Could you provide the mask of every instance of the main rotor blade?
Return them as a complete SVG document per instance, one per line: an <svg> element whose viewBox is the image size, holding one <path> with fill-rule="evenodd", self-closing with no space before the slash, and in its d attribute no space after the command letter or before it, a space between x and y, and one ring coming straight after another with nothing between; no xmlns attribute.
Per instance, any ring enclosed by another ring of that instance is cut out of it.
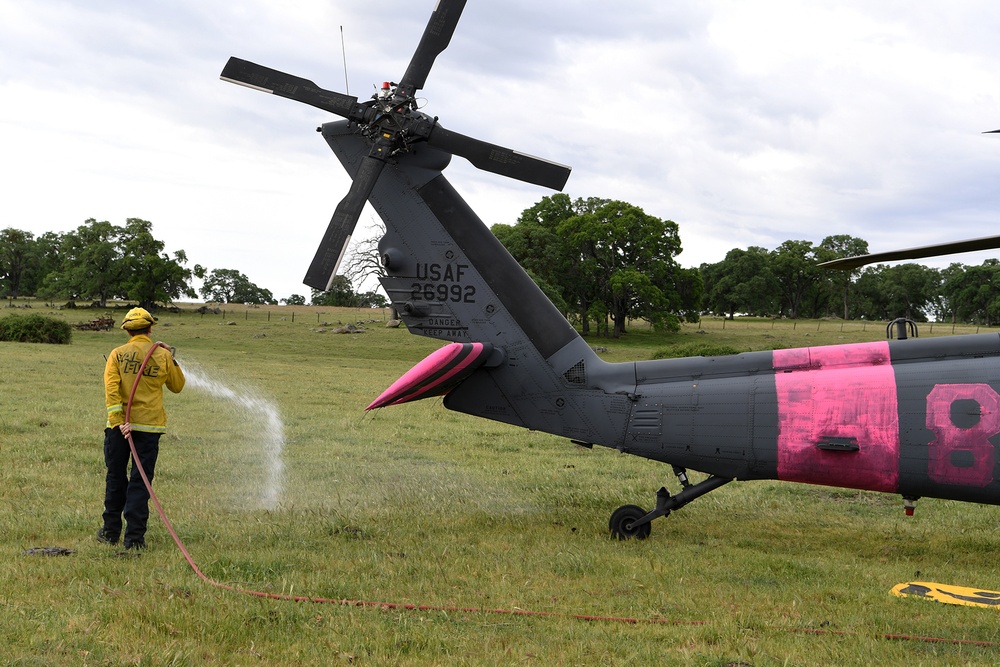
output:
<svg viewBox="0 0 1000 667"><path fill-rule="evenodd" d="M428 138L428 143L436 147L469 160L476 168L561 191L565 185L571 171L570 167L475 139L436 125Z"/></svg>
<svg viewBox="0 0 1000 667"><path fill-rule="evenodd" d="M431 16L415 52L397 88L398 93L405 95L413 95L415 91L423 88L430 70L437 56L444 51L450 42L467 0L439 0L437 5Z"/></svg>
<svg viewBox="0 0 1000 667"><path fill-rule="evenodd" d="M384 160L370 156L364 156L348 193L339 203L324 235L303 281L307 286L323 291L329 290L341 263L363 208L385 164Z"/></svg>
<svg viewBox="0 0 1000 667"><path fill-rule="evenodd" d="M839 259L821 263L820 267L832 269L849 270L873 263L901 260L908 260L1000 248L1000 235L913 248Z"/></svg>
<svg viewBox="0 0 1000 667"><path fill-rule="evenodd" d="M345 118L354 118L360 114L357 97L338 93L321 88L311 81L231 56L219 78L226 81L297 101L302 102Z"/></svg>

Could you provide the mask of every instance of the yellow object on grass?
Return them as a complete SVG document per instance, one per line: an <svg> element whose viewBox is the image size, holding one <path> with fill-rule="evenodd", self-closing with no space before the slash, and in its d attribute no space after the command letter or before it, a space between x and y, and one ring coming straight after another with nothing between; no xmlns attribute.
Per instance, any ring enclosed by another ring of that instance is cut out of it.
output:
<svg viewBox="0 0 1000 667"><path fill-rule="evenodd" d="M1000 608L1000 591L994 591L962 586L929 582L910 582L898 584L891 589L891 593L898 597L921 597L943 603L968 606Z"/></svg>

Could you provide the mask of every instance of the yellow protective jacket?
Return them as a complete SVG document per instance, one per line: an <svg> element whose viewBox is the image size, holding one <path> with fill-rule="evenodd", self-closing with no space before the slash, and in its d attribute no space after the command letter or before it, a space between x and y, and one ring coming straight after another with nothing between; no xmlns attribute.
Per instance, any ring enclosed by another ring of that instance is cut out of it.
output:
<svg viewBox="0 0 1000 667"><path fill-rule="evenodd" d="M166 429L166 413L163 406L162 389L164 384L174 393L180 392L185 385L185 377L180 367L174 360L169 350L159 347L154 352L147 363L134 396L131 408L130 419L133 430L156 433L164 433ZM141 364L153 343L149 337L142 333L131 337L127 343L114 349L108 359L104 375L107 412L107 428L118 426L125 422L125 409Z"/></svg>

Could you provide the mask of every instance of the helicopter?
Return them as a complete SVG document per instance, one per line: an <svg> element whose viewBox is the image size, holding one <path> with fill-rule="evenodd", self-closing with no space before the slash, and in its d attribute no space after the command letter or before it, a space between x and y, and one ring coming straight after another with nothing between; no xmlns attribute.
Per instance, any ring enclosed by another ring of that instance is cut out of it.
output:
<svg viewBox="0 0 1000 667"><path fill-rule="evenodd" d="M610 363L601 358L535 284L442 173L454 155L465 158L479 169L560 191L568 181L570 167L453 132L419 109L415 94L424 87L432 65L451 40L467 0L439 0L400 82L388 82L369 100L323 89L314 82L234 57L223 68L221 79L316 107L339 117L317 129L353 179L347 195L339 202L303 281L319 291L330 288L366 202L370 202L387 227L378 247L385 275L379 280L409 332L449 342L415 365L366 408L370 410L440 395L446 409L559 436L586 448L601 446L670 465L681 489L673 494L664 486L656 491L652 510L630 504L615 509L608 522L615 539L648 538L652 522L733 481L777 480L899 494L908 515L921 496L1000 505L1000 478L994 442L1000 434L1000 339L996 333L749 352L737 355ZM889 258L873 255L840 264L844 269ZM688 471L703 473L704 479L693 483Z"/></svg>

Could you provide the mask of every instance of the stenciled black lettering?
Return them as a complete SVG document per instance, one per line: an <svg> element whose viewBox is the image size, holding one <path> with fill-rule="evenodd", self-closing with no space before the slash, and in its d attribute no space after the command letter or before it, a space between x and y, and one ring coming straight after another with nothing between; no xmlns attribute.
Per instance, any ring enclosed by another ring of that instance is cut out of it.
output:
<svg viewBox="0 0 1000 667"><path fill-rule="evenodd" d="M444 283L429 283L413 282L411 286L410 296L411 300L416 301L467 303L476 303L476 287L469 285L464 286L455 284L450 286Z"/></svg>
<svg viewBox="0 0 1000 667"><path fill-rule="evenodd" d="M442 282L461 283L470 265L460 264L418 263L416 267L416 278L421 281Z"/></svg>

